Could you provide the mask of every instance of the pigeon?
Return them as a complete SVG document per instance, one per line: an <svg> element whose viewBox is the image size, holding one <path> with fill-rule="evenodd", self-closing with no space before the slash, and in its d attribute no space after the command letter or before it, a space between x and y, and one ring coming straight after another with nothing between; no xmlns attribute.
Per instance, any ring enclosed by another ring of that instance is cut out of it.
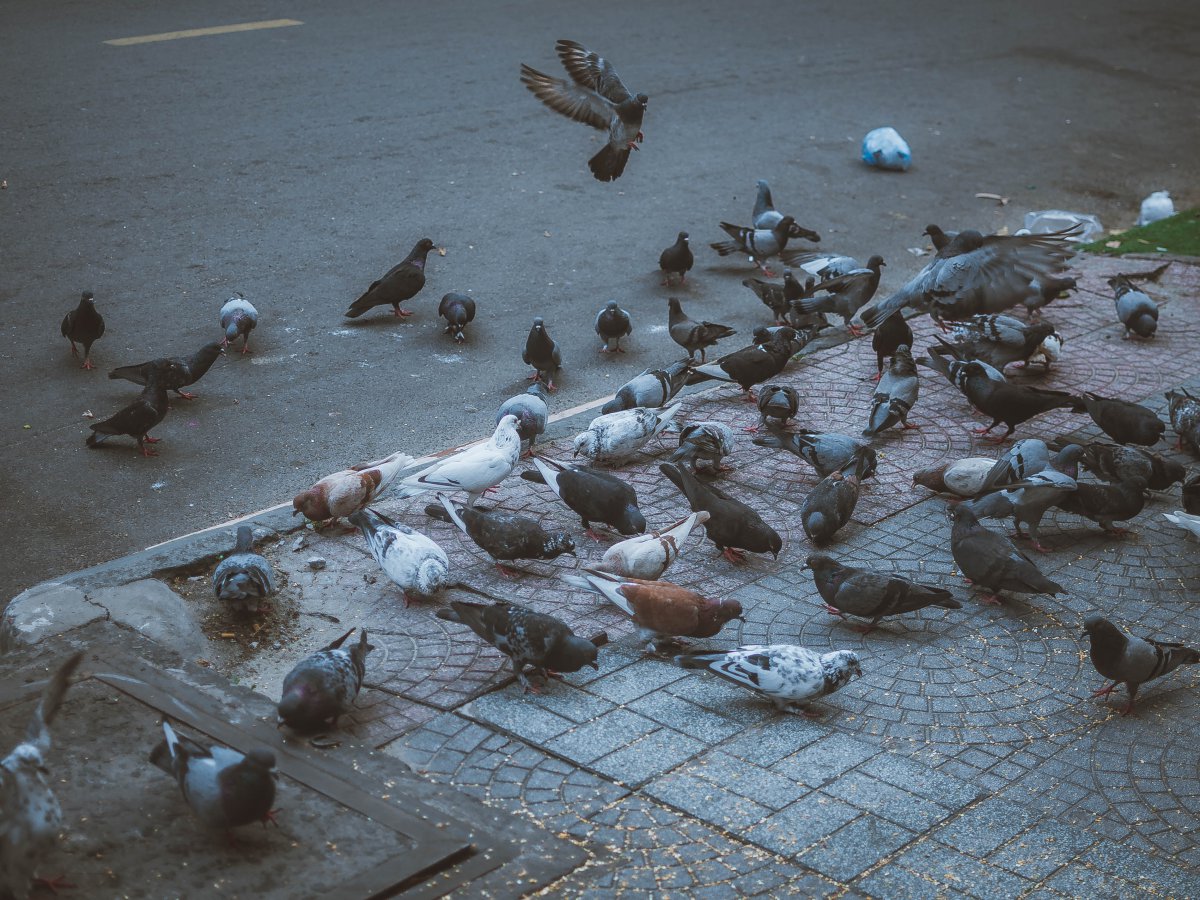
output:
<svg viewBox="0 0 1200 900"><path fill-rule="evenodd" d="M874 297L881 275L880 268L886 265L880 255L872 255L864 267L818 283L813 290L817 292L826 292L825 297L811 297L798 302L799 309L807 313L835 313L842 317L844 324L853 336L859 336L862 332L852 321L860 310Z"/></svg>
<svg viewBox="0 0 1200 900"><path fill-rule="evenodd" d="M772 645L745 645L734 650L680 655L674 658L675 664L685 669L707 669L726 679L769 698L778 710L786 711L796 704L806 716L815 717L816 713L805 708L808 702L835 692L853 679L863 675L858 654L848 650L820 653L795 645L776 644Z"/></svg>
<svg viewBox="0 0 1200 900"><path fill-rule="evenodd" d="M702 483L685 467L663 462L658 468L685 494L692 511L707 511L710 517L705 524L706 535L730 562L742 562L746 551L758 553L770 552L776 559L782 547L782 540L778 533L765 522L758 513L744 503L731 497L715 486Z"/></svg>
<svg viewBox="0 0 1200 900"><path fill-rule="evenodd" d="M395 317L406 317L413 314L409 311L400 309L400 304L412 298L425 286L425 269L428 254L435 246L430 238L422 238L414 246L408 256L378 280L374 281L360 297L356 299L343 315L348 318L356 318L375 307L391 304Z"/></svg>
<svg viewBox="0 0 1200 900"><path fill-rule="evenodd" d="M949 493L962 497L975 497L982 488L985 479L995 463L994 459L981 457L970 457L920 470L912 475L912 486L920 485L939 493Z"/></svg>
<svg viewBox="0 0 1200 900"><path fill-rule="evenodd" d="M1181 485L1181 501L1186 512L1193 515L1200 515L1200 472L1189 475Z"/></svg>
<svg viewBox="0 0 1200 900"><path fill-rule="evenodd" d="M1081 464L1098 477L1107 482L1117 482L1134 477L1142 477L1147 483L1148 490L1164 491L1175 483L1184 481L1187 476L1185 467L1177 462L1139 447L1118 445L1095 441L1085 445Z"/></svg>
<svg viewBox="0 0 1200 900"><path fill-rule="evenodd" d="M688 351L691 360L699 350L701 362L705 362L705 349L716 344L719 340L736 334L735 330L728 326L707 322L697 323L684 314L678 298L669 298L669 334L676 343Z"/></svg>
<svg viewBox="0 0 1200 900"><path fill-rule="evenodd" d="M497 510L479 510L469 507L456 507L443 495L438 494L439 504L431 504L425 508L426 514L452 524L492 557L499 572L506 577L517 574L502 563L518 560L552 560L565 553L575 554L575 543L567 532L546 532L537 520Z"/></svg>
<svg viewBox="0 0 1200 900"><path fill-rule="evenodd" d="M47 756L51 747L49 727L57 715L73 674L84 656L81 650L66 658L49 680L26 728L24 738L0 763L0 849L0 898L27 898L34 881L44 882L52 889L65 886L60 879L35 879L38 865L56 844L63 821L61 807L51 787Z"/></svg>
<svg viewBox="0 0 1200 900"><path fill-rule="evenodd" d="M731 619L743 620L741 604L735 599L716 599L707 597L697 592L668 582L625 577L590 568L583 568L583 576L563 575L563 580L576 587L599 594L631 618L637 627L639 640L647 643L647 651L661 652L664 646L686 644L683 638L714 638Z"/></svg>
<svg viewBox="0 0 1200 900"><path fill-rule="evenodd" d="M1053 332L1045 338L1029 357L1025 364L1031 366L1038 364L1042 366L1045 372L1049 372L1052 365L1061 358L1065 340L1059 332Z"/></svg>
<svg viewBox="0 0 1200 900"><path fill-rule="evenodd" d="M537 437L544 433L549 416L548 393L545 385L538 381L533 384L523 393L507 399L500 407L496 415L496 425L506 416L511 415L517 418L516 427L523 452L532 453L532 449Z"/></svg>
<svg viewBox="0 0 1200 900"><path fill-rule="evenodd" d="M791 343L796 336L795 330L784 326L765 344L754 344L723 356L714 362L695 367L688 383L696 383L711 379L736 383L743 389L745 401L753 402L757 399L752 390L753 386L770 380L781 374L793 355Z"/></svg>
<svg viewBox="0 0 1200 900"><path fill-rule="evenodd" d="M869 569L845 566L826 554L814 554L807 557L806 565L812 570L814 583L825 604L825 609L832 614L843 618L850 615L871 620L868 624L855 626L856 630L867 633L875 629L883 617L915 612L933 606L948 609L962 609L961 603L946 589L919 584L899 575L878 573Z"/></svg>
<svg viewBox="0 0 1200 900"><path fill-rule="evenodd" d="M1022 302L1029 312L1031 319L1035 320L1040 317L1042 308L1078 286L1075 277L1049 275L1031 281L1029 290Z"/></svg>
<svg viewBox="0 0 1200 900"><path fill-rule="evenodd" d="M1107 435L1120 444L1132 444L1150 446L1158 442L1165 432L1166 426L1152 410L1138 404L1123 400L1106 398L1091 392L1082 394L1084 406L1093 420Z"/></svg>
<svg viewBox="0 0 1200 900"><path fill-rule="evenodd" d="M61 334L71 342L72 356L78 358L79 354L75 343L81 343L84 348L83 369L94 369L90 356L91 347L104 333L105 327L103 319L95 307L93 292L86 291L81 293L81 298L77 307L66 314L61 325Z"/></svg>
<svg viewBox="0 0 1200 900"><path fill-rule="evenodd" d="M872 339L872 347L877 357L877 372L873 380L877 381L881 379L884 369L884 358L893 356L899 346L904 345L911 348L913 341L913 333L901 311L897 311L882 321L874 333Z"/></svg>
<svg viewBox="0 0 1200 900"><path fill-rule="evenodd" d="M475 505L484 492L500 484L516 467L521 451L521 438L517 430L517 415L505 415L500 420L491 438L445 457L423 470L400 480L397 492L399 497L406 498L428 491L464 491L468 493L471 506Z"/></svg>
<svg viewBox="0 0 1200 900"><path fill-rule="evenodd" d="M888 370L879 381L874 393L867 427L863 432L864 436L876 435L899 422L905 430L919 427L909 423L907 418L919 395L919 381L915 364L908 346L900 345L891 359Z"/></svg>
<svg viewBox="0 0 1200 900"><path fill-rule="evenodd" d="M258 821L274 821L272 806L276 791L275 753L265 749L255 749L246 753L218 744L204 744L176 733L165 716L162 723L164 738L153 749L149 757L151 763L177 780L187 804L203 823L213 828L230 829Z"/></svg>
<svg viewBox="0 0 1200 900"><path fill-rule="evenodd" d="M822 433L809 430L801 430L787 435L769 434L754 438L752 442L756 445L769 448L787 450L811 465L822 478L834 473L851 468L861 468L860 478L864 480L874 475L877 467L877 452L859 438L833 433Z"/></svg>
<svg viewBox="0 0 1200 900"><path fill-rule="evenodd" d="M533 460L536 472L521 472L522 479L545 484L573 511L580 516L584 528L589 537L599 541L600 536L592 530L591 522L596 521L614 528L622 535L643 534L647 524L637 504L637 497L633 488L613 475L588 468L571 465L536 456Z"/></svg>
<svg viewBox="0 0 1200 900"><path fill-rule="evenodd" d="M794 307L798 308L809 294L810 288L800 284L790 269L784 269L784 283L777 284L756 278L748 278L742 281L742 285L752 291L772 313L776 324L787 324L786 316Z"/></svg>
<svg viewBox="0 0 1200 900"><path fill-rule="evenodd" d="M975 513L965 504L957 504L952 511L953 525L950 544L953 558L965 579L987 590L981 600L988 605L1001 603L998 592L1002 590L1019 593L1042 594L1065 593L1065 589L1042 574L1030 559L1014 546L1009 539L980 525Z"/></svg>
<svg viewBox="0 0 1200 900"><path fill-rule="evenodd" d="M464 332L465 326L475 319L476 309L475 301L471 297L460 293L452 292L444 295L439 305L438 314L448 322L443 333L452 334L456 343L463 343L466 339Z"/></svg>
<svg viewBox="0 0 1200 900"><path fill-rule="evenodd" d="M173 391L181 397L188 400L195 399L195 394L184 391L183 388L194 384L204 376L224 350L219 342L209 342L189 357L160 358L139 364L120 367L109 371L109 379L122 379L145 386L151 377L151 370L156 370L164 388Z"/></svg>
<svg viewBox="0 0 1200 900"><path fill-rule="evenodd" d="M680 283L684 282L687 272L694 266L694 257L688 243L689 236L687 232L679 232L676 242L661 253L659 261L659 267L664 273L664 279L661 284L670 287L672 275L678 275Z"/></svg>
<svg viewBox="0 0 1200 900"><path fill-rule="evenodd" d="M601 562L594 567L599 570L624 577L636 578L651 581L658 579L681 553L684 545L695 527L708 521L709 515L706 511L694 512L665 529L633 537L614 544L606 551Z"/></svg>
<svg viewBox="0 0 1200 900"><path fill-rule="evenodd" d="M166 390L156 370L150 370L147 384L137 399L120 410L108 419L89 425L93 433L86 440L87 447L96 448L111 435L127 435L136 439L141 453L144 457L156 456L157 452L145 446L156 443L162 439L152 437L147 433L164 419L169 408Z"/></svg>
<svg viewBox="0 0 1200 900"><path fill-rule="evenodd" d="M781 351L786 353L790 359L798 355L821 330L828 327L829 323L825 322L798 330L789 325L781 326L757 326L752 333L752 338L755 345L763 347L774 342L779 342Z"/></svg>
<svg viewBox="0 0 1200 900"><path fill-rule="evenodd" d="M313 732L328 728L336 728L339 716L351 710L364 682L366 657L374 647L369 643L366 630L361 630L359 642L344 650L342 645L356 629L352 628L323 648L301 660L284 678L281 698L277 707L279 720L298 732Z"/></svg>
<svg viewBox="0 0 1200 900"><path fill-rule="evenodd" d="M235 548L217 565L212 577L215 596L219 602L231 604L240 611L250 613L258 612L266 599L276 593L277 587L272 568L267 559L254 551L253 529L248 525L242 525L237 528Z"/></svg>
<svg viewBox="0 0 1200 900"><path fill-rule="evenodd" d="M571 80L555 78L521 64L521 82L547 107L571 119L608 133L607 144L587 162L595 179L604 182L614 181L623 173L631 151L638 149L643 137L641 127L648 100L645 94L632 94L622 82L610 62L574 41L559 39L556 44L556 51Z"/></svg>
<svg viewBox="0 0 1200 900"><path fill-rule="evenodd" d="M762 428L768 427L768 419L778 419L780 429L786 426L788 420L796 416L800 400L798 392L790 386L777 384L769 384L760 389L757 403L760 415L760 425L747 427L747 432L757 432Z"/></svg>
<svg viewBox="0 0 1200 900"><path fill-rule="evenodd" d="M1145 339L1151 338L1156 331L1159 314L1157 304L1145 293L1137 289L1127 277L1120 275L1108 279L1108 284L1113 290L1118 320L1124 326L1126 339L1132 334Z"/></svg>
<svg viewBox="0 0 1200 900"><path fill-rule="evenodd" d="M625 352L620 346L620 339L632 333L632 326L629 314L626 310L620 308L615 301L609 301L604 308L597 315L595 321L595 330L602 342L601 352Z"/></svg>
<svg viewBox="0 0 1200 900"><path fill-rule="evenodd" d="M553 393L556 389L553 383L554 374L561 368L562 362L561 350L549 335L541 317L537 317L533 321L522 358L524 362L536 369L528 380L537 381L545 381L549 391Z"/></svg>
<svg viewBox="0 0 1200 900"><path fill-rule="evenodd" d="M734 436L732 429L723 423L707 421L687 424L680 431L678 449L673 452L668 461L678 465L690 465L694 472L700 459L708 462L711 469L716 472L729 471L733 468L722 464L722 460L733 452Z"/></svg>
<svg viewBox="0 0 1200 900"><path fill-rule="evenodd" d="M538 692L538 688L529 679L525 671L527 665L544 678L560 677L560 673L577 672L586 665L596 669L597 648L595 644L574 634L568 625L555 617L534 611L514 603L498 602L487 605L452 599L449 609L438 609L437 618L466 625L481 638L509 657L518 680L526 691Z"/></svg>
<svg viewBox="0 0 1200 900"><path fill-rule="evenodd" d="M1187 531L1194 538L1200 541L1200 515L1190 514L1182 510L1177 510L1173 513L1163 513L1164 518L1172 524Z"/></svg>
<svg viewBox="0 0 1200 900"><path fill-rule="evenodd" d="M606 414L641 407L654 408L666 406L683 387L690 372L688 360L680 360L669 365L663 369L647 369L623 385L611 400L604 404L601 410L602 414Z"/></svg>
<svg viewBox="0 0 1200 900"><path fill-rule="evenodd" d="M575 436L573 444L575 456L585 456L595 463L618 464L628 459L671 424L680 407L678 402L664 409L653 410L640 407L599 416L591 421L587 430Z"/></svg>
<svg viewBox="0 0 1200 900"><path fill-rule="evenodd" d="M808 252L789 253L789 257L793 264L798 266L804 271L822 281L839 277L863 268L862 262L853 257L830 253Z"/></svg>
<svg viewBox="0 0 1200 900"><path fill-rule="evenodd" d="M1084 451L1080 445L1069 444L1062 449L1051 463L1040 471L1014 483L1004 486L967 503L978 517L1013 518L1017 537L1028 537L1033 547L1042 553L1048 550L1040 542L1038 531L1042 517L1051 506L1059 505L1067 496L1079 488L1074 477L1068 473L1076 470L1078 461ZM1028 524L1028 534L1021 532L1022 523Z"/></svg>
<svg viewBox="0 0 1200 900"><path fill-rule="evenodd" d="M1093 691L1093 696L1109 696L1119 684L1124 684L1128 693L1128 701L1122 710L1122 715L1133 713L1136 695L1141 685L1167 674L1182 665L1190 665L1200 662L1200 652L1181 643L1171 643L1140 637L1124 632L1107 619L1093 613L1084 620L1085 636L1090 638L1091 661L1099 674L1114 683Z"/></svg>
<svg viewBox="0 0 1200 900"><path fill-rule="evenodd" d="M993 420L988 427L974 430L978 434L988 434L1003 421L1008 428L1000 438L987 438L996 443L1002 443L1021 424L1039 414L1060 408L1070 408L1072 412L1084 412L1084 402L1080 397L1066 392L1046 390L1020 385L996 382L987 377L983 364L972 360L963 367L964 393L975 408Z"/></svg>
<svg viewBox="0 0 1200 900"><path fill-rule="evenodd" d="M307 520L331 526L339 519L364 508L381 497L388 489L399 473L416 462L414 457L400 452L396 452L380 460L362 464L328 475L294 497L292 517L301 513Z"/></svg>
<svg viewBox="0 0 1200 900"><path fill-rule="evenodd" d="M1076 490L1063 497L1056 505L1062 509L1095 521L1107 532L1118 536L1130 533L1127 529L1115 527L1113 522L1132 520L1145 508L1146 498L1145 493L1147 482L1139 476L1134 476L1113 484L1092 484L1084 482L1078 483Z"/></svg>
<svg viewBox="0 0 1200 900"><path fill-rule="evenodd" d="M709 245L722 257L740 253L748 255L755 265L769 278L775 274L765 265L766 260L778 256L786 262L790 261L791 255L786 253L787 242L792 236L793 229L798 227L791 216L784 216L774 225L769 228L749 228L724 222L720 222L720 227L732 239L724 242L714 242ZM804 229L799 237L818 243L820 238L817 233Z"/></svg>
<svg viewBox="0 0 1200 900"><path fill-rule="evenodd" d="M960 353L960 358L969 358L985 362L1002 371L1011 362L1022 368L1039 349L1045 340L1055 333L1055 327L1047 322L1030 324L1008 315L978 315L965 322L955 322L951 325Z"/></svg>
<svg viewBox="0 0 1200 900"><path fill-rule="evenodd" d="M931 243L936 251L941 251L957 236L958 232L946 232L935 224L928 224L923 234L929 237Z"/></svg>
<svg viewBox="0 0 1200 900"><path fill-rule="evenodd" d="M388 578L401 589L406 609L414 599L429 599L450 583L448 558L444 551L429 537L374 510L367 508L350 514L347 521L361 529L370 551Z"/></svg>
<svg viewBox="0 0 1200 900"><path fill-rule="evenodd" d="M784 215L775 208L769 185L767 181L761 179L756 182L757 189L756 198L752 213L752 226L756 229L771 229L784 219ZM803 238L814 233L793 223L789 233L791 238ZM812 240L820 240L816 236Z"/></svg>
<svg viewBox="0 0 1200 900"><path fill-rule="evenodd" d="M970 399L968 384L974 382L971 391L981 391L984 387L978 383L980 378L993 381L1002 384L1007 383L1007 378L998 369L983 361L969 359L961 349L937 338L937 346L927 348L928 356L917 359L917 363L942 375L966 397ZM966 367L972 362L978 367L969 374Z"/></svg>
<svg viewBox="0 0 1200 900"><path fill-rule="evenodd" d="M220 326L226 335L222 342L222 347L227 346L236 341L240 335L243 339L242 355L249 353L248 346L249 333L257 327L258 313L255 307L239 293L222 304L219 316Z"/></svg>
<svg viewBox="0 0 1200 900"><path fill-rule="evenodd" d="M1023 480L1046 469L1051 463L1051 451L1044 440L1036 438L1019 440L996 460L984 478L980 490L989 490Z"/></svg>
<svg viewBox="0 0 1200 900"><path fill-rule="evenodd" d="M1177 436L1175 449L1183 449L1185 445L1194 453L1200 454L1200 399L1193 396L1184 388L1166 392L1165 396L1169 405L1168 415L1171 425Z"/></svg>
<svg viewBox="0 0 1200 900"><path fill-rule="evenodd" d="M830 474L822 479L804 499L800 511L802 527L812 543L819 546L829 543L837 532L848 523L859 498L860 488L860 478L856 472L848 474L839 471ZM860 455L858 462L860 467L866 464Z"/></svg>

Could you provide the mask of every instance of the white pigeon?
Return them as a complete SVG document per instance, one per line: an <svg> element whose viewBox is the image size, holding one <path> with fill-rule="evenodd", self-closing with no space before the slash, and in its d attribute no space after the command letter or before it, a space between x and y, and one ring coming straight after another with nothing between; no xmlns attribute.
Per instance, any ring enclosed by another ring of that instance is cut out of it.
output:
<svg viewBox="0 0 1200 900"><path fill-rule="evenodd" d="M618 542L608 549L595 569L624 577L651 580L657 580L681 553L684 544L695 527L708 521L710 514L704 510L692 513L666 529L649 533Z"/></svg>
<svg viewBox="0 0 1200 900"><path fill-rule="evenodd" d="M985 479L994 467L996 459L982 457L970 457L916 472L912 478L913 485L922 485L932 490L951 493L961 497L975 497L983 487Z"/></svg>
<svg viewBox="0 0 1200 900"><path fill-rule="evenodd" d="M225 302L220 311L220 325L225 334L225 338L222 342L222 346L226 346L234 342L239 335L243 337L242 353L248 353L248 343L249 333L256 327L258 319L257 309L239 294Z"/></svg>
<svg viewBox="0 0 1200 900"><path fill-rule="evenodd" d="M681 406L676 403L664 409L654 410L642 407L602 415L592 420L587 430L577 435L574 440L575 456L584 455L596 463L619 463L629 458L663 430L672 420Z"/></svg>
<svg viewBox="0 0 1200 900"><path fill-rule="evenodd" d="M461 490L468 493L470 506L474 506L485 491L501 483L516 467L521 451L521 439L517 429L518 418L513 415L505 415L497 425L492 437L484 442L460 451L438 462L421 472L402 479L398 484L397 496L405 498L429 491L453 492Z"/></svg>
<svg viewBox="0 0 1200 900"><path fill-rule="evenodd" d="M734 650L676 656L674 662L684 669L707 669L724 678L769 698L779 710L786 710L793 704L799 704L806 716L817 715L803 708L808 702L835 692L853 679L862 675L859 657L854 651L840 650L821 654L800 646L778 644L774 645L745 645Z"/></svg>
<svg viewBox="0 0 1200 900"><path fill-rule="evenodd" d="M360 528L374 557L388 578L402 589L406 608L413 599L429 599L449 583L449 564L447 555L431 538L405 525L394 521L374 510L366 509L350 514L348 521Z"/></svg>
<svg viewBox="0 0 1200 900"><path fill-rule="evenodd" d="M1189 532L1193 538L1200 540L1200 516L1190 514L1182 510L1177 510L1173 513L1163 513L1164 517L1173 524Z"/></svg>
<svg viewBox="0 0 1200 900"><path fill-rule="evenodd" d="M63 820L61 808L48 782L47 755L50 749L49 725L55 717L68 686L70 677L83 657L82 651L70 656L59 668L48 683L27 727L24 741L16 746L0 763L0 897L24 900L28 897L39 861L54 845Z"/></svg>

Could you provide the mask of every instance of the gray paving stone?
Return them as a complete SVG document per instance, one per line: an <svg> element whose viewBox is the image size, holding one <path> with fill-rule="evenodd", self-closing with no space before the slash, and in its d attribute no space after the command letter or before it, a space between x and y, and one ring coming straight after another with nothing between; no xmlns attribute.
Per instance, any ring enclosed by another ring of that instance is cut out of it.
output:
<svg viewBox="0 0 1200 900"><path fill-rule="evenodd" d="M808 789L792 780L740 759L718 752L705 756L688 765L686 771L704 778L771 809L781 809L807 793Z"/></svg>
<svg viewBox="0 0 1200 900"><path fill-rule="evenodd" d="M1103 841L1080 855L1080 862L1093 866L1097 869L1133 882L1143 888L1174 897L1200 897L1200 875L1186 871L1173 864L1128 849L1128 847Z"/></svg>
<svg viewBox="0 0 1200 900"><path fill-rule="evenodd" d="M639 660L593 679L585 684L586 690L591 693L617 704L625 704L687 676L686 672L665 661L659 660Z"/></svg>
<svg viewBox="0 0 1200 900"><path fill-rule="evenodd" d="M652 732L660 727L651 720L623 708L615 708L610 711L584 724L576 726L569 731L545 742L545 747L580 764L589 765L598 759Z"/></svg>
<svg viewBox="0 0 1200 900"><path fill-rule="evenodd" d="M909 760L895 753L884 752L861 764L862 771L890 784L938 803L951 809L960 808L977 799L982 792L970 784Z"/></svg>
<svg viewBox="0 0 1200 900"><path fill-rule="evenodd" d="M762 766L769 766L830 734L828 727L801 716L787 716L765 726L744 731L724 742L720 748L723 752Z"/></svg>
<svg viewBox="0 0 1200 900"><path fill-rule="evenodd" d="M797 861L840 882L849 881L916 838L916 833L869 814L860 816L815 846L797 857Z"/></svg>
<svg viewBox="0 0 1200 900"><path fill-rule="evenodd" d="M572 721L531 703L525 703L516 693L498 692L482 696L460 708L460 712L464 715L514 734L538 746L544 745L549 740L570 730L575 725Z"/></svg>
<svg viewBox="0 0 1200 900"><path fill-rule="evenodd" d="M931 840L925 840L911 848L903 851L892 861L893 865L918 872L955 892L967 893L985 900L1004 900L1017 896L1033 887L1033 882L993 866L989 866L955 849Z"/></svg>
<svg viewBox="0 0 1200 900"><path fill-rule="evenodd" d="M669 727L711 744L724 739L741 731L743 726L715 712L674 695L663 692L655 692L628 703L628 708Z"/></svg>
<svg viewBox="0 0 1200 900"><path fill-rule="evenodd" d="M823 792L838 798L862 810L872 812L906 828L918 832L927 830L951 816L952 812L931 801L907 792L858 771L853 771L829 783L823 788Z"/></svg>
<svg viewBox="0 0 1200 900"><path fill-rule="evenodd" d="M626 785L635 785L674 769L680 764L704 751L706 747L701 742L667 728L660 728L625 746L594 761L592 767L603 774Z"/></svg>
<svg viewBox="0 0 1200 900"><path fill-rule="evenodd" d="M706 823L741 834L746 830L766 820L772 811L768 808L747 799L704 779L686 772L675 772L652 781L643 788L643 793L690 813Z"/></svg>
<svg viewBox="0 0 1200 900"><path fill-rule="evenodd" d="M882 900L927 900L949 896L944 888L914 872L897 866L888 865L878 869L854 883L854 887L868 896Z"/></svg>
<svg viewBox="0 0 1200 900"><path fill-rule="evenodd" d="M982 859L1031 824L1035 817L1034 812L1015 804L989 797L964 812L955 819L936 830L935 835L939 841Z"/></svg>
<svg viewBox="0 0 1200 900"><path fill-rule="evenodd" d="M1099 841L1097 836L1057 823L1044 821L1036 823L1028 830L1014 838L1000 850L988 856L988 861L1009 871L1027 878L1038 880L1044 879Z"/></svg>
<svg viewBox="0 0 1200 900"><path fill-rule="evenodd" d="M747 833L747 838L757 844L785 856L793 856L820 841L859 815L859 811L853 807L833 798L813 792L767 818Z"/></svg>
<svg viewBox="0 0 1200 900"><path fill-rule="evenodd" d="M1142 896L1135 884L1117 876L1081 865L1076 864L1067 867L1050 878L1044 883L1046 888L1056 890L1069 897L1108 898L1115 900Z"/></svg>
<svg viewBox="0 0 1200 900"><path fill-rule="evenodd" d="M842 734L832 734L809 745L798 752L774 764L771 769L810 787L818 787L826 782L843 774L878 753L878 749Z"/></svg>

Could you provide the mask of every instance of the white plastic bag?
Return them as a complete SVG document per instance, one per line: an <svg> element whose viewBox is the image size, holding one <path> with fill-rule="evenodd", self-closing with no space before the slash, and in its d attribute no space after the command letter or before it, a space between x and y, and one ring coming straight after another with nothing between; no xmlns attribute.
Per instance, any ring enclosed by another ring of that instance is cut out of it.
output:
<svg viewBox="0 0 1200 900"><path fill-rule="evenodd" d="M890 170L905 171L911 166L912 156L909 146L894 128L889 126L873 129L863 138L861 149L862 160L869 165Z"/></svg>
<svg viewBox="0 0 1200 900"><path fill-rule="evenodd" d="M1142 201L1139 217L1136 224L1140 227L1174 215L1175 211L1172 199L1166 189L1152 193Z"/></svg>
<svg viewBox="0 0 1200 900"><path fill-rule="evenodd" d="M1069 239L1085 243L1099 239L1106 233L1100 221L1095 215L1059 210L1043 210L1026 213L1023 226L1032 234L1044 234L1055 232L1082 225L1083 229L1079 234Z"/></svg>

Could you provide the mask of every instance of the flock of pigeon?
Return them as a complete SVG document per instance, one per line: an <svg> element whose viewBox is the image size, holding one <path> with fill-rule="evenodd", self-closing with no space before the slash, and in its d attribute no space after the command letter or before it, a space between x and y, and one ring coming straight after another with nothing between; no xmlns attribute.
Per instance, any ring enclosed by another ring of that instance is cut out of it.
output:
<svg viewBox="0 0 1200 900"><path fill-rule="evenodd" d="M1042 551L1037 525L1052 506L1086 517L1113 533L1145 506L1146 494L1181 482L1184 510L1169 517L1200 536L1200 478L1149 449L1167 428L1154 412L1132 402L1010 383L1005 368L1057 362L1063 340L1041 311L1075 283L1064 274L1072 253L1069 232L1004 236L926 228L937 255L896 293L876 298L883 258L856 259L787 246L791 240L820 240L775 208L767 182L760 181L749 227L720 223L729 239L711 245L721 256L745 254L768 278L773 258L787 264L781 283L750 277L743 282L772 314L747 346L708 362L705 351L736 333L727 325L690 319L674 296L668 300L668 331L688 356L631 378L573 443L587 465L532 455L549 417L548 396L564 358L541 318L535 318L523 351L534 385L500 405L493 436L409 475L414 459L403 452L333 473L295 496L293 512L326 528L344 518L361 532L380 567L410 603L456 585L447 552L422 532L371 508L378 499L435 494L425 514L451 523L510 576L519 560L550 560L578 549L573 535L499 508L479 508L479 499L515 472L524 455L533 465L519 477L542 485L578 517L585 534L599 542L601 525L624 537L566 582L603 598L629 616L649 651L670 653L683 668L709 670L786 708L829 695L862 673L859 655L846 649L822 654L795 645L754 645L714 652L686 649L686 640L710 638L743 613L742 605L661 580L697 527L733 565L750 553L780 554L783 539L754 509L714 484L736 442L731 427L716 421L680 422L674 397L686 385L712 380L737 384L761 412L753 444L791 452L822 477L802 503L802 526L815 547L827 545L851 518L863 482L876 474L877 445L893 427L905 428L920 394L919 365L949 380L990 423L980 434L1005 424L999 443L1035 416L1062 407L1089 416L1111 440L1081 445L1028 437L997 458L968 458L915 474L913 482L952 496L950 548L960 571L995 603L997 592L1063 593L1012 540L979 524L982 518L1013 518L1018 535ZM836 314L854 337L872 328L878 383L860 436L787 428L800 409L799 393L774 380L828 321ZM639 143L647 96L628 91L609 62L571 40L556 45L568 79L555 78L523 65L520 79L547 107L609 135L588 166L601 182L618 179ZM188 804L206 824L227 828L271 817L274 756L265 749L244 753L178 736L167 721L151 760L177 779ZM0 795L5 798L0 848L6 879L0 895L25 896L36 859L62 818L43 774L48 728L78 658L72 657L52 680L24 742L0 765ZM596 666L598 647L557 618L513 603L454 600L435 615L464 625L508 656L525 690L539 690L530 673L545 678ZM225 341L207 344L191 357L158 359L109 373L145 386L138 400L92 427L91 446L112 435L131 435L148 456L149 431L166 415L168 389L182 396L239 335L245 351L259 315L240 295L225 303L219 315ZM284 681L278 711L281 723L308 732L334 727L360 691L370 644L365 632L347 649L352 630L298 664ZM948 589L840 563L825 553L812 553L806 563L828 612L864 620L860 630L871 631L881 619L931 607L962 608ZM1135 637L1096 614L1083 621L1097 672L1128 690L1128 714L1141 684L1200 659L1188 646ZM678 432L678 448L659 467L693 510L681 520L650 531L632 486L614 472L665 430ZM241 526L234 549L213 572L215 596L234 610L257 613L278 587L269 562L254 550L251 528ZM431 240L422 238L405 259L372 285L345 312L349 318L389 304L397 316L412 315L400 305L422 291ZM1153 338L1158 306L1137 284L1161 276L1162 269L1113 278L1115 312L1128 337ZM104 326L90 292L62 323L62 335L83 347L85 369ZM1172 391L1169 418L1181 441L1200 455L1200 398ZM610 301L594 320L602 352L618 352L633 328L629 314ZM686 231L659 257L665 285L684 281L695 263ZM438 307L454 340L462 343L476 308L469 296L450 292ZM928 312L946 334L917 359L905 312Z"/></svg>

